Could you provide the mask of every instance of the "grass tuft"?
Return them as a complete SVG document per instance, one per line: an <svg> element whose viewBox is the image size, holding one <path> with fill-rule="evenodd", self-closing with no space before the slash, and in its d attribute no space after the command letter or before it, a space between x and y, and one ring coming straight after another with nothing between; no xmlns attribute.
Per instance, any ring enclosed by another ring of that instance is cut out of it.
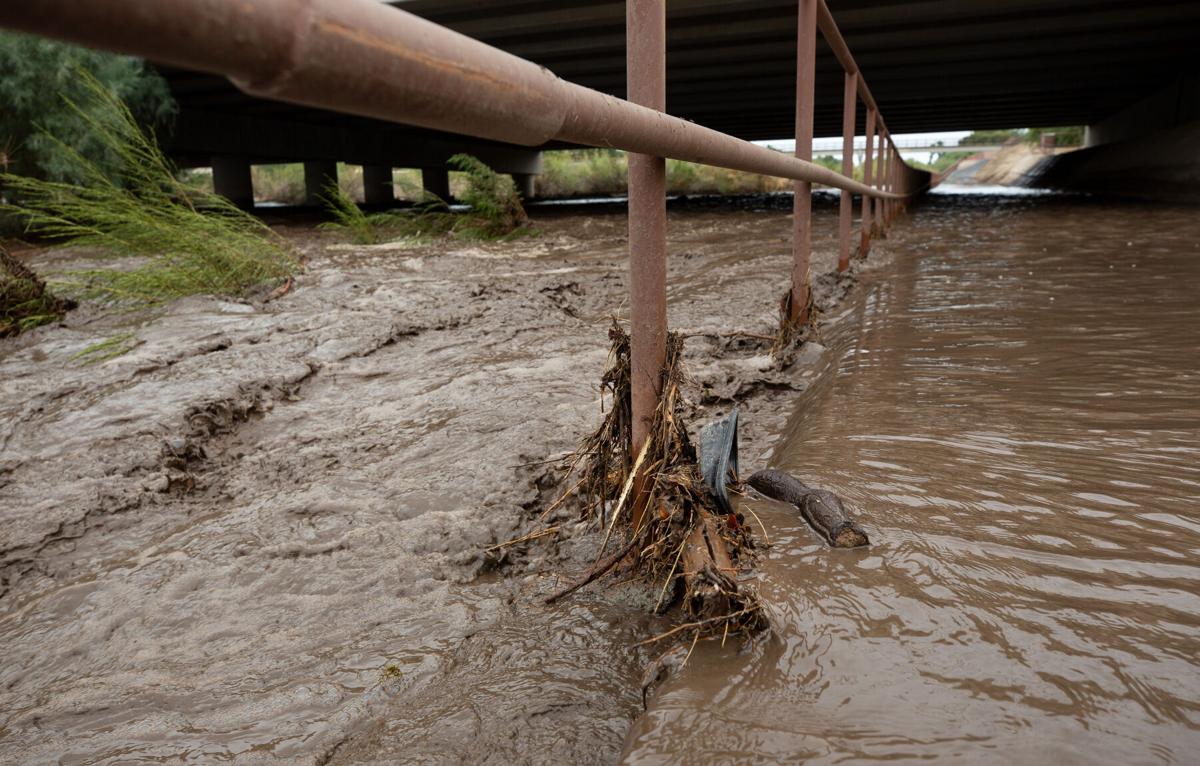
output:
<svg viewBox="0 0 1200 766"><path fill-rule="evenodd" d="M331 182L326 187L320 199L334 219L319 225L319 229L345 232L355 243L365 245L376 244L386 239L388 230L394 227L398 221L397 216L391 213L383 213L367 214L359 207L348 193L337 184Z"/></svg>
<svg viewBox="0 0 1200 766"><path fill-rule="evenodd" d="M90 345L72 355L71 360L83 360L84 365L89 365L98 363L121 356L130 351L138 345L133 332L121 334Z"/></svg>
<svg viewBox="0 0 1200 766"><path fill-rule="evenodd" d="M528 219L519 194L511 177L497 173L480 160L470 155L461 153L450 157L449 164L467 175L467 186L462 195L462 201L470 206L470 211L460 219L453 231L457 236L474 239L493 239L509 237L527 227Z"/></svg>
<svg viewBox="0 0 1200 766"><path fill-rule="evenodd" d="M466 175L466 185L460 198L470 209L461 213L452 212L444 200L425 192L416 206L409 210L366 214L345 190L333 184L327 187L322 199L333 220L320 224L321 229L343 232L355 243L367 245L402 239L418 242L442 236L478 240L508 240L533 233L519 195L511 178L496 172L475 157L457 153L448 162Z"/></svg>
<svg viewBox="0 0 1200 766"><path fill-rule="evenodd" d="M142 132L128 108L89 73L79 72L92 105L85 109L64 98L112 154L120 159L121 177L110 178L99 166L53 136L47 136L78 168L82 183L60 183L0 173L7 200L1 206L17 213L25 220L25 232L83 247L95 248L112 257L138 257L144 260L128 269L99 268L71 272L62 283L80 290L83 295L104 300L155 304L192 294L239 295L264 282L289 276L297 267L284 242L257 219L217 195L197 189L181 179L152 136Z"/></svg>

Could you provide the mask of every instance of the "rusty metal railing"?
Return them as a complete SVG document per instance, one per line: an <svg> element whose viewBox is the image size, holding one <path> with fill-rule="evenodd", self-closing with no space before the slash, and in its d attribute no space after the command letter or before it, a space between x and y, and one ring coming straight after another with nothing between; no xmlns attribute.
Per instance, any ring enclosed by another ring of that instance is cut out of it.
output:
<svg viewBox="0 0 1200 766"><path fill-rule="evenodd" d="M860 252L867 253L872 233L884 230L908 198L922 190L922 176L901 161L878 107L824 0L798 0L796 152L792 157L665 114L665 0L627 0L627 101L558 78L545 68L374 0L22 0L0 3L0 26L138 56L162 63L228 76L243 92L272 99L527 146L541 146L550 140L629 151L629 240L631 277L632 395L635 455L641 450L658 399L667 330L666 297L665 157L795 180L796 190L791 302L794 320L803 320L809 305L811 245L811 183L840 188L838 269L848 268L851 252L852 194L862 195ZM815 75L815 42L818 28L845 71L843 165L841 174L811 163ZM864 182L852 179L856 105L860 98L868 108Z"/></svg>

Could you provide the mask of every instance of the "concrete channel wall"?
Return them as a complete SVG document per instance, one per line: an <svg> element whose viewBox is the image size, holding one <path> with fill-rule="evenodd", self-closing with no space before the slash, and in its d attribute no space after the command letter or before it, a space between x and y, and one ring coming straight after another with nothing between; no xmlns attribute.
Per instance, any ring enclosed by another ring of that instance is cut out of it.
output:
<svg viewBox="0 0 1200 766"><path fill-rule="evenodd" d="M1032 184L1044 187L1158 200L1200 202L1200 73L1191 73L1180 76L1170 85L1087 129L1085 149L1057 156L1047 163Z"/></svg>

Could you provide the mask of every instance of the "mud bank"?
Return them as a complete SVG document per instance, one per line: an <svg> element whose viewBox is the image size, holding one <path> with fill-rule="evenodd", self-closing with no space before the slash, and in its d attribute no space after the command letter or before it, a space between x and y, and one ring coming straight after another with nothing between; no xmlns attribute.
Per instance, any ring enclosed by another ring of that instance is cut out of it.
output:
<svg viewBox="0 0 1200 766"><path fill-rule="evenodd" d="M0 760L73 763L166 759L250 763L613 762L642 704L642 673L661 649L633 647L668 624L600 587L548 608L538 600L590 564L597 540L567 509L537 521L556 492L543 461L568 451L599 418L597 383L605 361L608 318L626 309L625 217L617 210L538 212L541 237L494 245L443 244L409 249L341 246L299 224L279 227L308 255L308 266L291 293L267 305L187 298L149 317L83 310L0 345ZM695 378L696 424L737 404L743 410L743 466L763 466L766 436L782 427L792 399L829 363L818 344L809 344L787 370L773 365L761 340L723 337L729 330L770 333L789 271L791 219L765 201L731 211L684 205L671 218L670 323L689 334L687 361ZM90 366L73 357L93 343L128 334L131 352ZM817 294L834 321L855 281L824 276ZM817 269L832 267L834 215L817 210ZM487 550L548 524L559 529L531 543ZM71 256L35 252L30 262L52 272ZM858 271L886 261L885 242Z"/></svg>

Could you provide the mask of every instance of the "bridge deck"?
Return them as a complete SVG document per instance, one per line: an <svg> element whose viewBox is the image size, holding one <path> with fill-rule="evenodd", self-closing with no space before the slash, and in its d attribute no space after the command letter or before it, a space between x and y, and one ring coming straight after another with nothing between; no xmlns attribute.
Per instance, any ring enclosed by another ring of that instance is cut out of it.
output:
<svg viewBox="0 0 1200 766"><path fill-rule="evenodd" d="M839 0L830 7L894 133L1094 123L1136 101L1172 72L1197 70L1193 52L1200 46L1200 4L1188 0L1106 1L1084 0L958 0L952 3L911 0ZM780 138L793 135L796 0L673 0L668 8L667 111L718 130L749 139ZM406 10L546 66L564 78L622 97L625 89L624 4L611 1L413 0L396 4ZM311 136L314 129L337 130L343 160L355 161L354 153L370 159L372 142L418 146L432 134L244 96L222 78L168 69L166 73L180 105L183 131L176 142L175 153L207 155L232 143L251 151L269 150L281 133L295 143L296 158L317 156L305 150L330 140ZM815 135L840 134L842 70L823 41L818 42ZM211 126L213 114L229 125L223 138ZM193 117L210 121L202 131L185 129Z"/></svg>

